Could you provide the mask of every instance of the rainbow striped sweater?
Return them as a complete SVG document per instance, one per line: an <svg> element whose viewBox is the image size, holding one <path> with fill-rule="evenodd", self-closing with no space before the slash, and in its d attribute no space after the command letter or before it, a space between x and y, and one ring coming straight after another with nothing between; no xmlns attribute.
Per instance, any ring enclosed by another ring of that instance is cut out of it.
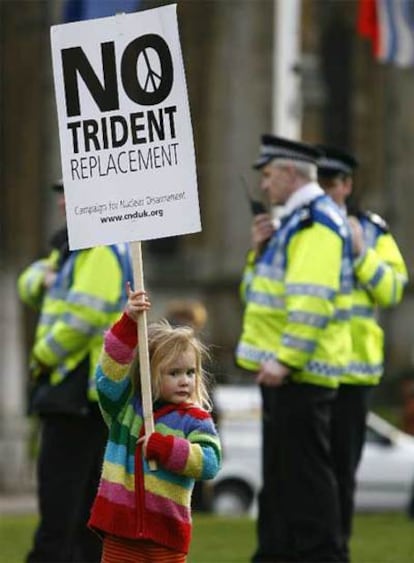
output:
<svg viewBox="0 0 414 563"><path fill-rule="evenodd" d="M96 379L101 409L109 428L109 436L104 458L101 480L88 524L95 530L126 538L147 539L187 554L191 537L191 495L195 480L212 479L218 471L221 461L221 448L216 429L209 413L193 404L154 404L154 415L155 431L148 442L147 451L148 457L157 461L157 470L151 471L146 460L143 456L141 443L137 445L137 439L144 434L144 428L141 399L133 392L128 372L137 346L137 324L124 313L120 320L105 334L104 346L96 373Z"/></svg>

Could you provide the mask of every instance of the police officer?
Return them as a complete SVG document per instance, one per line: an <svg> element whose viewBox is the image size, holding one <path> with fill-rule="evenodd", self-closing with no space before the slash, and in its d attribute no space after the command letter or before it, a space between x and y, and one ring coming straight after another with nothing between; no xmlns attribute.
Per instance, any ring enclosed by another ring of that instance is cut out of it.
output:
<svg viewBox="0 0 414 563"><path fill-rule="evenodd" d="M405 264L396 242L391 234L387 225L381 217L368 211L356 211L348 217L352 235L353 247L353 265L355 284L352 296L353 303L351 320L352 350L351 360L346 373L340 378L341 384L334 404L332 432L332 444L336 476L339 485L342 529L342 561L349 561L349 540L351 535L356 472L360 459L365 436L365 428L369 396L372 390L379 382L383 372L383 332L377 320L377 307L391 307L401 301L405 284L407 283L407 272ZM319 145L318 149L322 151L323 155L318 162L318 174L320 185L347 215L346 203L352 192L354 171L358 164L356 158L344 151L336 148Z"/></svg>
<svg viewBox="0 0 414 563"><path fill-rule="evenodd" d="M41 437L38 461L38 500L40 521L34 538L33 546L27 557L27 562L99 562L101 557L101 543L98 537L86 527L91 504L96 493L107 435L107 429L99 411L93 374L102 345L104 330L116 320L126 301L125 284L132 276L127 245L116 245L69 252L65 227L53 237L52 250L49 256L30 265L19 277L18 288L22 301L38 310L40 314L31 355L31 370L33 385L30 403L30 411L39 416L41 423ZM63 183L59 180L54 186L60 208L64 211Z"/></svg>
<svg viewBox="0 0 414 563"><path fill-rule="evenodd" d="M318 151L309 145L270 135L263 135L259 158L253 167L261 171L261 187L272 205L283 205L284 209L280 224L276 229L269 215L264 214L254 217L252 232L252 248L249 253L242 284L245 306L242 332L236 353L238 364L253 373L262 393L262 450L263 486L259 496L258 543L253 562L283 562L288 561L325 562L340 561L339 501L330 448L330 417L339 377L349 360L350 345L349 314L352 284L349 234L343 217L335 205L316 182Z"/></svg>

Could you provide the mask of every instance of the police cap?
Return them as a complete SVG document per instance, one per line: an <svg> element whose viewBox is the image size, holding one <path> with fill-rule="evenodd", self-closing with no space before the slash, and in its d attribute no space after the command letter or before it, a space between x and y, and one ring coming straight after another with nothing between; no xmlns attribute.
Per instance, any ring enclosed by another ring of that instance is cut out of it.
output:
<svg viewBox="0 0 414 563"><path fill-rule="evenodd" d="M318 168L318 175L325 178L334 177L340 174L350 176L358 165L358 161L353 156L346 152L336 148L322 145L317 145L317 148L323 153L317 164Z"/></svg>
<svg viewBox="0 0 414 563"><path fill-rule="evenodd" d="M318 160L321 156L321 152L315 147L302 142L292 140L271 135L272 134L264 134L261 138L261 143L259 157L253 165L253 168L260 169L274 159L283 159L294 160L316 164Z"/></svg>

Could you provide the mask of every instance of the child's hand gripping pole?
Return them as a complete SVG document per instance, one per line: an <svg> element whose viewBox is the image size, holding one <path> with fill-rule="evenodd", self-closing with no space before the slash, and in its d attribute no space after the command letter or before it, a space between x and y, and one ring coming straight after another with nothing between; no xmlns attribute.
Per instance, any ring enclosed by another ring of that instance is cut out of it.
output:
<svg viewBox="0 0 414 563"><path fill-rule="evenodd" d="M152 398L150 368L148 346L147 321L146 311L144 311L138 316L137 328L138 332L140 375L141 388L145 434L147 436L154 432L154 426L152 406ZM142 255L141 242L131 242L131 250L135 289L144 291L144 284ZM157 466L155 460L149 460L148 463L151 470L156 470Z"/></svg>

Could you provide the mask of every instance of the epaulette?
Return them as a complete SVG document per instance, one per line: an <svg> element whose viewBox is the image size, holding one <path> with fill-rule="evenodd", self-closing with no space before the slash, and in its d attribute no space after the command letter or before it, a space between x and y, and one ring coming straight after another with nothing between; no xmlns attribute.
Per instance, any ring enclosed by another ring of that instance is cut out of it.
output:
<svg viewBox="0 0 414 563"><path fill-rule="evenodd" d="M335 224L338 228L342 228L344 224L344 216L336 206L334 203L326 201L325 199L316 199L313 203L314 212L320 212L328 217L330 221Z"/></svg>
<svg viewBox="0 0 414 563"><path fill-rule="evenodd" d="M315 218L314 221L320 222L329 226L335 230L342 238L348 237L348 226L347 228L345 217L342 211L327 197L317 198L310 203L312 212Z"/></svg>
<svg viewBox="0 0 414 563"><path fill-rule="evenodd" d="M384 219L379 215L370 211L365 211L365 212L361 214L366 217L370 222L377 226L384 232L389 232L389 228L388 225Z"/></svg>

